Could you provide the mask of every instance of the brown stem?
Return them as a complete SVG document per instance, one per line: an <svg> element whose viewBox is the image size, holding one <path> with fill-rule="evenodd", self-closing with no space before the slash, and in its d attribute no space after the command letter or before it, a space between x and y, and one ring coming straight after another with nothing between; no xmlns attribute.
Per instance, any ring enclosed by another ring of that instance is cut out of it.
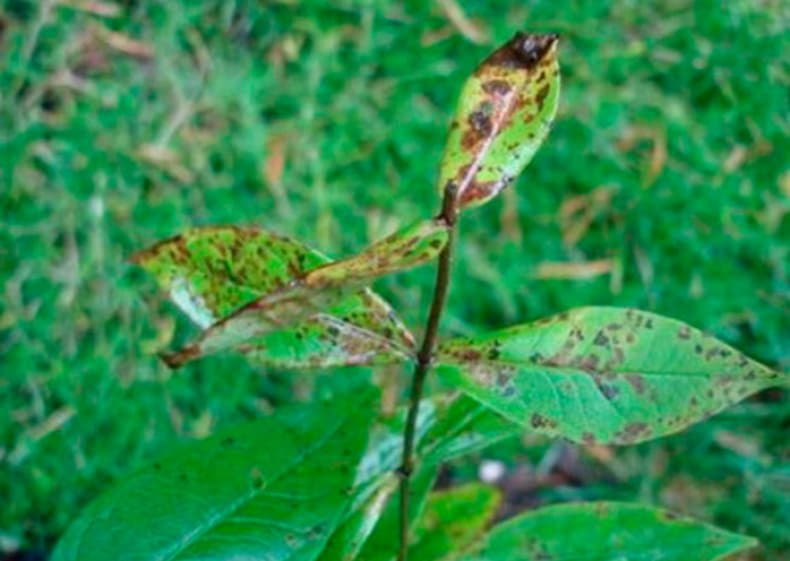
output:
<svg viewBox="0 0 790 561"><path fill-rule="evenodd" d="M426 377L432 362L438 336L438 328L445 305L449 286L453 252L456 233L457 207L457 190L454 184L450 184L445 192L441 213L438 218L445 221L449 229L447 242L439 256L433 297L422 344L417 354L417 360L413 374L409 402L409 406L404 433L402 460L399 470L400 480L400 502L399 506L400 534L398 561L407 561L409 534L409 501L411 477L414 469L414 445L416 425Z"/></svg>

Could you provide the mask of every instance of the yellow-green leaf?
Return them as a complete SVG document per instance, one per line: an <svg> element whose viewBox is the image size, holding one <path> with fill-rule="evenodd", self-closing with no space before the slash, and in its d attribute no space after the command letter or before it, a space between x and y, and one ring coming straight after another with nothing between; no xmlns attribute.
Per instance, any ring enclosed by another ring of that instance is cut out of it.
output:
<svg viewBox="0 0 790 561"><path fill-rule="evenodd" d="M557 56L557 36L553 34L535 34L519 33L481 63L464 85L450 130L440 170L439 187L443 192L453 185L456 190L460 208L476 206L487 202L515 179L529 162L547 135L557 110L560 87L560 77Z"/></svg>
<svg viewBox="0 0 790 561"><path fill-rule="evenodd" d="M300 274L284 286L245 305L210 326L193 342L164 358L171 366L176 367L201 356L246 344L267 334L293 326L326 311L334 311L335 306L343 307L344 300L377 277L421 264L437 256L447 241L448 227L440 220L429 220L407 227L374 244L356 256L333 262ZM349 329L349 333L365 337L356 339L342 338L350 347L341 351L350 356L358 356L358 342L367 349L372 348L372 356L397 356L398 353L384 327L384 340L369 336L383 332L381 326L366 326L365 330ZM322 333L330 341L338 332L337 325L327 327ZM360 364L350 359L345 364ZM400 358L405 358L407 354L400 352Z"/></svg>
<svg viewBox="0 0 790 561"><path fill-rule="evenodd" d="M131 260L148 271L179 308L201 328L207 328L240 308L269 294L278 292L306 273L330 262L328 258L298 242L261 229L222 226L195 228L134 255ZM405 360L414 344L412 336L385 301L368 288L357 288L330 302L320 315L303 314L301 321L278 327L234 347L269 365L287 368L323 367L352 364L378 364ZM176 365L180 363L177 356L169 359Z"/></svg>

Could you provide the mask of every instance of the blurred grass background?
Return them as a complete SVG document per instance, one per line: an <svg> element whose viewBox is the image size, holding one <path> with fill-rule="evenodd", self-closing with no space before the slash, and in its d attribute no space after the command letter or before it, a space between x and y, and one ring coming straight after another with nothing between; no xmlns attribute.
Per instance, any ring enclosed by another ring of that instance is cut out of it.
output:
<svg viewBox="0 0 790 561"><path fill-rule="evenodd" d="M550 138L513 190L466 218L445 332L466 333L531 319L582 304L640 306L703 327L769 365L786 369L790 360L788 104L790 4L781 0L443 1L438 2L191 0L0 0L0 440L0 550L10 557L23 550L44 554L75 513L110 482L181 439L200 436L288 401L325 395L369 372L295 374L265 371L234 356L211 357L172 374L154 357L155 351L193 332L142 276L123 261L131 252L191 225L223 223L254 224L296 236L332 255L344 255L437 207L434 176L460 83L486 53L519 29L560 32L564 81L562 106ZM790 546L790 412L784 392L770 390L682 434L629 449L581 448L528 436L448 466L446 482L475 478L481 457L505 462L509 509L569 499L619 498L660 504L760 538L766 547L752 559L784 559ZM423 268L376 284L415 329L421 326L433 273Z"/></svg>

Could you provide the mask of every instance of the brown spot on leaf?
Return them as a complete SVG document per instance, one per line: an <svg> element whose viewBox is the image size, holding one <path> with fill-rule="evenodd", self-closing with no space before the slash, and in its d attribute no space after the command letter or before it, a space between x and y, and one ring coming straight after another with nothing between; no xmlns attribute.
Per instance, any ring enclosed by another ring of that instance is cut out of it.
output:
<svg viewBox="0 0 790 561"><path fill-rule="evenodd" d="M623 430L617 433L616 436L619 441L623 443L631 443L650 435L651 430L648 424L643 422L633 422L626 425Z"/></svg>
<svg viewBox="0 0 790 561"><path fill-rule="evenodd" d="M530 419L530 423L533 428L546 428L544 427L552 428L556 427L556 423L550 419L535 412Z"/></svg>
<svg viewBox="0 0 790 561"><path fill-rule="evenodd" d="M592 343L599 346L607 346L609 343L609 338L605 334L603 330L599 330Z"/></svg>
<svg viewBox="0 0 790 561"><path fill-rule="evenodd" d="M505 80L497 79L493 79L483 83L482 87L485 92L490 94L495 95L503 96L507 94L511 91L511 85Z"/></svg>
<svg viewBox="0 0 790 561"><path fill-rule="evenodd" d="M644 379L641 375L635 374L630 374L625 377L627 381L635 391L639 394L643 394L645 390L645 384Z"/></svg>
<svg viewBox="0 0 790 561"><path fill-rule="evenodd" d="M550 87L547 82L537 93L535 99L539 109L542 109L545 99L549 93Z"/></svg>

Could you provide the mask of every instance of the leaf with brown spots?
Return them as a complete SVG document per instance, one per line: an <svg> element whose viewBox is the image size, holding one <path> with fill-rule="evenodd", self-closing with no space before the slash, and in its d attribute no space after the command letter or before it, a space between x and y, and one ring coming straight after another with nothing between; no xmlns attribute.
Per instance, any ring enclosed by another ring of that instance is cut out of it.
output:
<svg viewBox="0 0 790 561"><path fill-rule="evenodd" d="M506 521L494 527L485 539L477 545L473 553L452 557L458 561L536 561L540 560L617 561L633 560L680 561L719 561L734 553L755 547L758 543L754 538L730 532L653 507L635 504L612 502L588 502L556 505L537 509Z"/></svg>
<svg viewBox="0 0 790 561"><path fill-rule="evenodd" d="M506 417L539 432L584 443L632 444L676 432L729 406L762 389L788 383L790 377L763 366L727 345L679 321L636 310L604 307L585 307L483 336L446 342L438 351L438 372L445 380Z"/></svg>
<svg viewBox="0 0 790 561"><path fill-rule="evenodd" d="M376 325L342 327L337 321L325 321L324 311L341 318L349 317L352 312L345 304L347 298L378 277L416 266L435 258L447 242L448 226L439 219L416 223L397 232L370 246L358 255L326 264L299 274L285 285L245 305L208 327L196 340L177 351L164 356L165 361L174 368L194 359L226 349L262 344L264 349L270 348L260 338L296 325L307 320L313 320L313 333L317 339L346 357L340 364L369 364L376 361L385 362L407 359L410 349L405 349L388 336L380 337L381 327ZM307 366L326 366L325 354L318 357L315 362L308 362Z"/></svg>
<svg viewBox="0 0 790 561"><path fill-rule="evenodd" d="M132 256L132 261L147 270L181 310L200 327L206 328L246 305L268 295L286 289L294 280L330 262L328 258L298 242L260 229L231 227L196 228L157 244ZM325 367L341 365L396 362L404 360L414 345L412 336L385 301L367 288L356 288L328 304L320 315L305 315L302 320L267 332L233 347L269 365L286 368Z"/></svg>
<svg viewBox="0 0 790 561"><path fill-rule="evenodd" d="M482 62L463 87L449 134L440 170L439 187L443 192L452 185L457 189L458 202L461 208L476 206L487 202L515 179L529 162L547 135L557 110L560 86L560 77L557 56L557 36L552 34L531 34L519 33Z"/></svg>

